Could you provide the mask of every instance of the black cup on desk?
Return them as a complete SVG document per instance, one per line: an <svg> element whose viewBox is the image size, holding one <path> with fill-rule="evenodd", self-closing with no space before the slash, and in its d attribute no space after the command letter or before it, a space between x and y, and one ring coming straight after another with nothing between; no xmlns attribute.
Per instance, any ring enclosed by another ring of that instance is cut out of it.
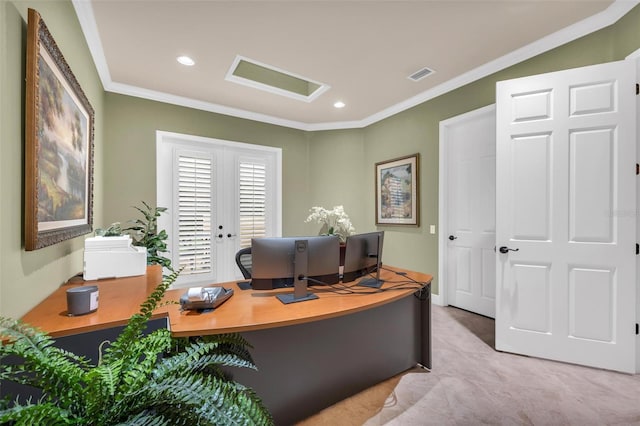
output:
<svg viewBox="0 0 640 426"><path fill-rule="evenodd" d="M67 290L67 298L68 316L74 316L86 314L96 311L98 307L98 298L99 292L97 286L93 285L94 286L84 286L72 288Z"/></svg>

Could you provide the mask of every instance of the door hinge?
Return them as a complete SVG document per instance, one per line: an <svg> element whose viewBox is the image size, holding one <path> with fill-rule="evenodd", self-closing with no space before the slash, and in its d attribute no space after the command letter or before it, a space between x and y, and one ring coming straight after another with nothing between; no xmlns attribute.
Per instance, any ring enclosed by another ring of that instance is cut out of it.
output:
<svg viewBox="0 0 640 426"><path fill-rule="evenodd" d="M640 175L640 164L636 163L636 175Z"/></svg>
<svg viewBox="0 0 640 426"><path fill-rule="evenodd" d="M636 323L635 326L635 334L638 335L640 334L640 328L638 323Z"/></svg>
<svg viewBox="0 0 640 426"><path fill-rule="evenodd" d="M636 95L639 95L640 93L640 84L636 83Z"/></svg>
<svg viewBox="0 0 640 426"><path fill-rule="evenodd" d="M640 244L636 243L636 255L639 255L640 253Z"/></svg>

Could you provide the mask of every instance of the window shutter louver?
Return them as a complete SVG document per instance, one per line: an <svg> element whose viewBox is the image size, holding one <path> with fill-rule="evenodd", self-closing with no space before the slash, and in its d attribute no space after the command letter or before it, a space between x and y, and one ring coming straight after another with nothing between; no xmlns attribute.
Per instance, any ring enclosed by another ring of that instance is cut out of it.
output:
<svg viewBox="0 0 640 426"><path fill-rule="evenodd" d="M267 232L266 191L266 165L261 163L240 161L239 166L239 229L240 247L249 247L251 244L251 238L258 237L265 237Z"/></svg>
<svg viewBox="0 0 640 426"><path fill-rule="evenodd" d="M180 155L178 159L178 235L179 251L178 255L180 267L184 267L182 274L192 274L209 273L212 269L213 248L211 242L212 196L212 161L208 158L200 158Z"/></svg>
<svg viewBox="0 0 640 426"><path fill-rule="evenodd" d="M167 229L169 236L167 243L170 257L175 268L184 268L174 284L175 289L226 282L242 278L242 274L235 261L235 256L239 249L251 246L252 238L281 235L281 150L277 148L164 132L157 132L157 156L156 179L158 205L167 206L169 213L158 218L159 229Z"/></svg>

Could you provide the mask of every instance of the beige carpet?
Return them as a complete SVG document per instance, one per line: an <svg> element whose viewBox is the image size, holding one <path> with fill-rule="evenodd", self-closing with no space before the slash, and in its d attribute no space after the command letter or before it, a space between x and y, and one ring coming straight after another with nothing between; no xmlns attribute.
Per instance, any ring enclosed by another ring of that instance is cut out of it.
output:
<svg viewBox="0 0 640 426"><path fill-rule="evenodd" d="M413 369L332 406L298 424L303 426L356 425L377 426L450 425L640 425L640 375L629 375L497 352L493 349L494 343L494 324L493 320L454 308L433 306L433 371Z"/></svg>

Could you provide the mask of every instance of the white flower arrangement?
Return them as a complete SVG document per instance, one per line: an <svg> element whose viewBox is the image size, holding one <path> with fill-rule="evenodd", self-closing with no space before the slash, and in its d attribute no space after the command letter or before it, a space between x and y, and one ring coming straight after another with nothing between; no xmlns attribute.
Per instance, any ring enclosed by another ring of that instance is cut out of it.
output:
<svg viewBox="0 0 640 426"><path fill-rule="evenodd" d="M332 210L328 210L322 207L313 207L309 210L311 213L305 221L306 223L314 221L322 225L319 235L334 235L338 236L341 242L345 242L347 237L347 236L355 234L355 229L352 224L349 217L344 210L343 205L334 206Z"/></svg>

